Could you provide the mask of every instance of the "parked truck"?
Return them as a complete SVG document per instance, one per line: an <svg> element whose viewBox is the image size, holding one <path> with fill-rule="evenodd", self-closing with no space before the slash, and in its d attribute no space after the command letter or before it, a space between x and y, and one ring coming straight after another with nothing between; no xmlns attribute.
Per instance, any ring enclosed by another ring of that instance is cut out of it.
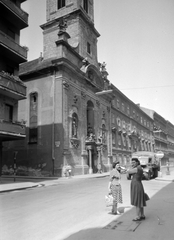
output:
<svg viewBox="0 0 174 240"><path fill-rule="evenodd" d="M146 180L151 180L149 179L154 178L158 176L158 171L160 171L160 160L156 155L154 152L142 151L138 151L140 152L136 152L132 153L131 159L134 158L138 158L138 159L140 162L140 164L143 169L143 173L144 177ZM131 179L131 176L129 175L127 175L127 179Z"/></svg>

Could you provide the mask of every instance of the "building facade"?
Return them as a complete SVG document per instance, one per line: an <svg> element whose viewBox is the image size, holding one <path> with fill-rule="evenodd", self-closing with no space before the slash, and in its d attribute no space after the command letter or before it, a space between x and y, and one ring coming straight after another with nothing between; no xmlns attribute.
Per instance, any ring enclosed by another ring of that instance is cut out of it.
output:
<svg viewBox="0 0 174 240"><path fill-rule="evenodd" d="M17 175L44 176L63 176L67 166L72 168L72 174L82 174L93 173L110 170L112 162L118 160L124 165L129 165L132 152L140 150L155 151L155 141L153 135L153 119L129 99L113 85L109 81L105 63L99 63L97 57L97 40L100 35L95 28L94 21L94 5L93 0L47 0L46 23L41 26L43 30L43 54L37 59L20 65L20 77L27 87L27 99L20 101L18 110L19 118L26 120L26 136L25 140L13 142L8 142L3 152L5 162L8 155L13 150L18 151L17 164ZM8 154L6 150L8 147Z"/></svg>
<svg viewBox="0 0 174 240"><path fill-rule="evenodd" d="M142 111L139 105L135 104L116 88L114 88L114 98L112 101L112 116L111 120L112 142L112 152L113 160L119 160L122 165L129 165L130 163L131 153L139 151L154 151L155 144L153 134L153 120L146 114Z"/></svg>
<svg viewBox="0 0 174 240"><path fill-rule="evenodd" d="M142 107L141 108L142 110L152 118L154 122L153 125L153 132L155 143L155 149L154 147L155 152L161 151L164 153L164 157L161 160L161 165L166 165L166 162L169 161L173 164L174 162L174 125L172 124L156 112L153 110Z"/></svg>
<svg viewBox="0 0 174 240"><path fill-rule="evenodd" d="M9 149L5 142L24 139L26 137L25 126L24 121L18 121L18 101L26 98L26 87L24 83L20 80L18 76L19 68L19 64L27 61L27 49L19 45L20 35L20 30L28 26L28 14L23 11L20 6L23 0L11 1L4 0L0 0L0 175L2 172L2 166L4 166L4 171L8 174L11 167L12 161L8 162L8 159L15 160L17 152L11 150L8 152ZM3 157L2 150L3 146L7 154L3 162Z"/></svg>
<svg viewBox="0 0 174 240"><path fill-rule="evenodd" d="M171 122L167 121L166 127L167 131L167 135L168 147L168 154L169 162L171 162L174 166L174 126Z"/></svg>

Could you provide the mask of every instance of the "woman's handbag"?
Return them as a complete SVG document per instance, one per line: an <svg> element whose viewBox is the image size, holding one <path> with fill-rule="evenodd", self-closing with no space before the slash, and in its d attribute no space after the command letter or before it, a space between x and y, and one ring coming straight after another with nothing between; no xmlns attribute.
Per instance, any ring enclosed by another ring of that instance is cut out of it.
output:
<svg viewBox="0 0 174 240"><path fill-rule="evenodd" d="M145 199L145 201L151 200L150 199L147 193L144 193Z"/></svg>
<svg viewBox="0 0 174 240"><path fill-rule="evenodd" d="M113 205L113 198L111 194L107 195L105 195L105 199L106 207L114 206Z"/></svg>

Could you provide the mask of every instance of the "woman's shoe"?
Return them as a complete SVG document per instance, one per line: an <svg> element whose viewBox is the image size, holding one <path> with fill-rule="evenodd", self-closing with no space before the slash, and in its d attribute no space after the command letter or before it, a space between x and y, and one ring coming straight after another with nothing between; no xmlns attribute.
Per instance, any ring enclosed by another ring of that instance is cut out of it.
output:
<svg viewBox="0 0 174 240"><path fill-rule="evenodd" d="M117 213L116 212L112 212L112 215L117 215Z"/></svg>
<svg viewBox="0 0 174 240"><path fill-rule="evenodd" d="M137 217L132 220L133 221L141 221L142 220L141 217Z"/></svg>
<svg viewBox="0 0 174 240"><path fill-rule="evenodd" d="M145 216L141 216L141 220L145 220Z"/></svg>

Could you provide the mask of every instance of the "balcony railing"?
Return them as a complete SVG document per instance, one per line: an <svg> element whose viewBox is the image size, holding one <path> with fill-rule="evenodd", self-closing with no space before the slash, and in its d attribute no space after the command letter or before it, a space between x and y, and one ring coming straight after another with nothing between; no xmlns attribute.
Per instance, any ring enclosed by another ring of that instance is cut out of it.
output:
<svg viewBox="0 0 174 240"><path fill-rule="evenodd" d="M21 55L19 56L25 60L27 60L27 53L28 49L25 47L20 46L20 45L15 42L4 33L1 30L0 33L0 45L1 43L6 46L8 47L6 48L10 48L13 51L15 51L17 55Z"/></svg>
<svg viewBox="0 0 174 240"><path fill-rule="evenodd" d="M19 100L25 99L26 97L26 87L24 83L16 76L9 75L8 73L4 72L0 72L0 93L9 97Z"/></svg>
<svg viewBox="0 0 174 240"><path fill-rule="evenodd" d="M26 126L24 124L17 122L19 123L14 123L8 122L2 119L0 119L0 136L3 140L7 138L9 139L20 138L18 139L26 137Z"/></svg>
<svg viewBox="0 0 174 240"><path fill-rule="evenodd" d="M24 21L27 26L28 24L28 13L27 13L23 10L17 6L11 1L7 0L1 0L1 2L14 12L17 16L18 14L18 17L22 19L23 23Z"/></svg>

